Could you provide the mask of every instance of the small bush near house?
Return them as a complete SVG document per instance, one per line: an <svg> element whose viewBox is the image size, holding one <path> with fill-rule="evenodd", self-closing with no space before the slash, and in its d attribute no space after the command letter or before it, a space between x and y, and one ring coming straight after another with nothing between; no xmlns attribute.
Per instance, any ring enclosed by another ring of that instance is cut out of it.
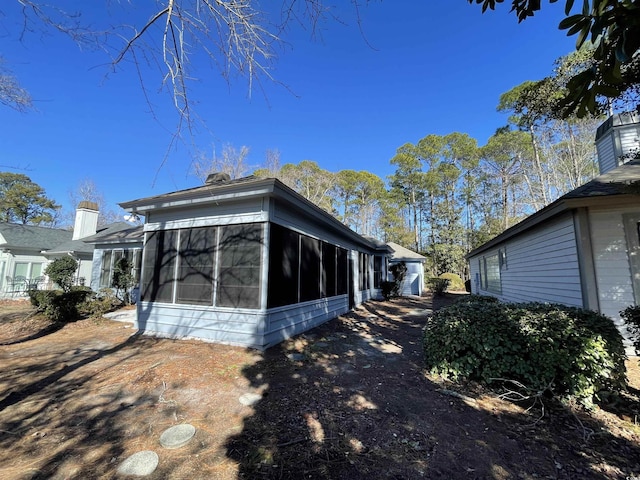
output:
<svg viewBox="0 0 640 480"><path fill-rule="evenodd" d="M77 320L80 315L79 311L79 307L91 294L91 290L87 287L76 287L71 290L66 292L58 290L52 291L39 291L37 290L29 291L30 302L34 306L48 318L53 321L58 322L65 322Z"/></svg>
<svg viewBox="0 0 640 480"><path fill-rule="evenodd" d="M591 405L601 391L618 391L626 387L625 355L621 335L610 319L594 312L560 305L535 303L521 304L505 304L489 298L472 295L467 299L437 312L428 322L424 334L423 344L427 370L451 379L466 379L495 384L497 379L519 382L523 395L538 396L544 393L568 399L574 399L586 406ZM509 388L516 389L515 383L509 383Z"/></svg>
<svg viewBox="0 0 640 480"><path fill-rule="evenodd" d="M407 267L405 262L401 262L396 264L392 264L389 269L393 276L393 281L383 281L381 285L382 294L386 301L392 298L399 297L401 293L401 286L407 271Z"/></svg>
<svg viewBox="0 0 640 480"><path fill-rule="evenodd" d="M427 279L427 284L430 290L435 294L442 294L446 292L448 288L450 283L450 279L434 277Z"/></svg>
<svg viewBox="0 0 640 480"><path fill-rule="evenodd" d="M448 279L449 281L448 289L456 291L463 291L465 288L465 284L461 277L454 273L444 273L438 276L441 279Z"/></svg>
<svg viewBox="0 0 640 480"><path fill-rule="evenodd" d="M619 313L627 326L628 330L634 335L633 344L637 355L640 355L640 306L629 306L624 310Z"/></svg>
<svg viewBox="0 0 640 480"><path fill-rule="evenodd" d="M69 292L73 283L72 280L75 273L78 267L78 262L74 259L68 256L54 259L46 268L44 272L47 276L65 292Z"/></svg>
<svg viewBox="0 0 640 480"><path fill-rule="evenodd" d="M113 311L122 305L122 300L116 296L112 289L105 288L86 298L84 302L78 306L80 313L92 317L100 317L109 312Z"/></svg>

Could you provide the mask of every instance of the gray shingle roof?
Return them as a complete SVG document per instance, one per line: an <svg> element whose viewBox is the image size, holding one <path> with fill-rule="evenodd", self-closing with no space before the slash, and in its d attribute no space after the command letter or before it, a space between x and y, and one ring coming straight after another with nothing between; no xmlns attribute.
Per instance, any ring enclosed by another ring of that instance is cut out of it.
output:
<svg viewBox="0 0 640 480"><path fill-rule="evenodd" d="M40 251L53 248L63 243L71 240L73 233L69 230L57 229L28 225L5 223L0 223L0 233L6 242L0 246L14 247L18 247Z"/></svg>
<svg viewBox="0 0 640 480"><path fill-rule="evenodd" d="M427 258L396 243L392 242L388 242L387 244L394 251L391 258L392 260L405 261L423 261Z"/></svg>
<svg viewBox="0 0 640 480"><path fill-rule="evenodd" d="M133 226L129 223L123 222L118 222L108 226L108 227L98 231L96 234L83 239L84 242L95 244L96 243L105 243L138 242L142 242L144 236L143 225Z"/></svg>
<svg viewBox="0 0 640 480"><path fill-rule="evenodd" d="M640 181L640 160L633 160L597 177L585 184L562 196L560 200L565 199L586 198L593 197L617 195L628 193L628 187L631 183Z"/></svg>

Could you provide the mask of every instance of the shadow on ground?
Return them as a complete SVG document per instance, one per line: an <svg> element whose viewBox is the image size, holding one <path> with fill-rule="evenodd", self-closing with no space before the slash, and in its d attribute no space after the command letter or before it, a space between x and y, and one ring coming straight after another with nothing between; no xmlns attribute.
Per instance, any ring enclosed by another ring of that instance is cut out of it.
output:
<svg viewBox="0 0 640 480"><path fill-rule="evenodd" d="M263 399L255 405L255 413L246 419L241 433L230 438L227 444L228 456L240 464L240 479L403 479L426 478L619 478L639 472L640 446L608 432L603 424L584 424L565 410L553 411L540 421L537 409L525 415L522 408L487 397L475 398L429 380L424 374L421 347L422 330L431 306L425 299L400 299L390 303L370 302L353 312L267 352L261 361L246 368L243 373L256 389L263 389ZM437 307L446 304L448 299L436 298ZM588 439L584 437L586 429L594 432Z"/></svg>

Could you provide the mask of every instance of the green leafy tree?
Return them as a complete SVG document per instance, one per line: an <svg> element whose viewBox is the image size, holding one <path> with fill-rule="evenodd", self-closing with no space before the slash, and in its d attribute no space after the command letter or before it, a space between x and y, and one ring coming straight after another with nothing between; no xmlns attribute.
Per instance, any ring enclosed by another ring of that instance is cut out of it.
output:
<svg viewBox="0 0 640 480"><path fill-rule="evenodd" d="M55 212L61 207L52 200L46 197L44 189L35 183L27 175L8 172L0 172L0 221L4 222L39 225L53 222Z"/></svg>
<svg viewBox="0 0 640 480"><path fill-rule="evenodd" d="M591 61L571 72L566 83L566 90L561 101L565 117L575 112L579 117L597 113L612 99L619 98L631 90L637 90L640 80L640 24L638 20L640 13L640 6L637 1L625 0L583 0L580 12L576 14L571 14L575 0L564 0L566 18L559 23L559 28L567 31L567 35L576 35L576 49L580 50L588 39L593 49ZM512 10L521 22L541 9L541 0L512 0ZM493 9L504 0L468 0L469 3L482 4L482 10ZM551 4L558 0L550 0Z"/></svg>
<svg viewBox="0 0 640 480"><path fill-rule="evenodd" d="M132 274L132 266L130 260L125 256L118 259L114 264L112 279L112 285L116 290L116 296L126 304L131 304L130 292L131 288L135 285L134 278Z"/></svg>
<svg viewBox="0 0 640 480"><path fill-rule="evenodd" d="M65 292L69 292L73 283L73 277L78 267L78 262L74 259L68 256L61 257L54 260L46 267L44 273L56 284Z"/></svg>

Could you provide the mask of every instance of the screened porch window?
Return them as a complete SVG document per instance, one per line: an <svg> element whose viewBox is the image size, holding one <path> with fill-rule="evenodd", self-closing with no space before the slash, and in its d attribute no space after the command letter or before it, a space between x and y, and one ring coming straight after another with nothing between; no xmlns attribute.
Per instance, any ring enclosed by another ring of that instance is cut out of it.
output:
<svg viewBox="0 0 640 480"><path fill-rule="evenodd" d="M203 227L199 228L150 232L145 246L142 297L144 301L242 308L258 308L260 304L260 291L262 239L262 224L246 224L220 227Z"/></svg>
<svg viewBox="0 0 640 480"><path fill-rule="evenodd" d="M262 244L262 225L238 225L221 227L222 232L220 236L219 250L220 266L218 278L217 296L216 305L228 307L255 308L260 307L260 271Z"/></svg>
<svg viewBox="0 0 640 480"><path fill-rule="evenodd" d="M269 275L267 303L267 308L272 308L346 294L347 290L347 250L320 240L296 232L276 224L270 224L269 258Z"/></svg>
<svg viewBox="0 0 640 480"><path fill-rule="evenodd" d="M215 258L217 238L217 229L213 227L184 230L180 231L179 261L176 303L202 305L213 305L213 287L215 267Z"/></svg>

